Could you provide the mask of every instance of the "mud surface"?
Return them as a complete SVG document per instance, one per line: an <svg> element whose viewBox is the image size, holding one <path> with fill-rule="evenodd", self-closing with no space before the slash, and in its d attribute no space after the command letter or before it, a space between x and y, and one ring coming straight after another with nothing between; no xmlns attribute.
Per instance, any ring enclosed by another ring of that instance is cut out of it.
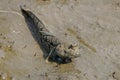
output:
<svg viewBox="0 0 120 80"><path fill-rule="evenodd" d="M120 26L119 28L120 22L120 1L118 0L1 0L0 3L0 80L120 80ZM50 32L54 34L60 39L67 43L77 44L80 45L80 57L73 59L73 62L68 64L64 64L57 66L56 63L46 63L43 57L43 53L39 46L32 36L24 19L20 11L20 5L24 6L28 9L30 10L42 20L46 26L46 28L51 31Z"/></svg>

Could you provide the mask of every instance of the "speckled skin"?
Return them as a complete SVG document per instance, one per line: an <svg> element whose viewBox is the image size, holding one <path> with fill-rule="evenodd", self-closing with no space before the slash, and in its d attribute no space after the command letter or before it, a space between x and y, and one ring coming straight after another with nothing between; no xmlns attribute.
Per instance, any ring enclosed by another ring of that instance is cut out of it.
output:
<svg viewBox="0 0 120 80"><path fill-rule="evenodd" d="M22 11L24 18L25 16L26 23L27 23L29 27L31 32L32 32L33 36L37 41L40 45L41 46L42 44L42 49L43 47L46 53L47 53L47 57L45 57L49 60L56 61L54 62L61 63L68 63L72 61L71 58L73 58L78 57L79 53L78 52L79 48L78 46L74 46L70 44L70 45L67 46L58 39L46 29L45 25L42 23L42 21L37 18L31 11L25 10L21 7L21 11Z"/></svg>

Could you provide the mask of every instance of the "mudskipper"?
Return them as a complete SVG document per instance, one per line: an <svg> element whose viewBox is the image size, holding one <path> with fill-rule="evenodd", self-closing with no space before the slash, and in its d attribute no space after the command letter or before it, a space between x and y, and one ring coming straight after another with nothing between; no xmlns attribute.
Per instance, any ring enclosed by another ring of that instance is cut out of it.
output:
<svg viewBox="0 0 120 80"><path fill-rule="evenodd" d="M45 57L46 61L51 61L51 60L53 61L61 64L62 63L67 63L72 62L72 58L75 58L79 56L79 46L73 45L72 44L66 45L55 36L53 35L55 34L51 34L49 30L46 27L41 20L36 17L36 15L34 15L31 11L27 10L26 10L21 7L21 9L22 13L25 18L26 23L27 23L29 28L33 35L33 36L35 39L44 50L46 52L44 53L48 55Z"/></svg>

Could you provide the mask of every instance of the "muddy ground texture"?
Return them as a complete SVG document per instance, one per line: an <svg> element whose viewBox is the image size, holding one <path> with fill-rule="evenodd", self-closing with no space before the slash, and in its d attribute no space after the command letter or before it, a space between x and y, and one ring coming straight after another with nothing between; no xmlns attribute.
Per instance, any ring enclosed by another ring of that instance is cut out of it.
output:
<svg viewBox="0 0 120 80"><path fill-rule="evenodd" d="M120 1L118 0L1 0L0 3L0 80L120 80ZM36 15L43 21L46 26L47 29L52 33L59 37L61 40L72 43L73 44L79 44L80 46L80 57L73 59L73 62L68 64L64 64L57 66L56 67L56 63L46 63L43 57L43 53L41 49L31 34L25 22L24 18L21 13L19 5L24 5L25 7L31 11Z"/></svg>

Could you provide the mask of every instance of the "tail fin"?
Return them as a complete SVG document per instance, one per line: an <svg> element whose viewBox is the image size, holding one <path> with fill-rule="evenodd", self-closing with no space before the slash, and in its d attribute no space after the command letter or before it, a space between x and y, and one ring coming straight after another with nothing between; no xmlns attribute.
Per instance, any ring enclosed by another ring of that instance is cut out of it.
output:
<svg viewBox="0 0 120 80"><path fill-rule="evenodd" d="M30 11L23 9L22 6L20 6L21 10L22 13L25 18L26 22L30 24L28 25L32 25L30 26L35 29L35 28L40 31L37 32L42 31L48 31L45 27L45 26L42 21L41 21L36 17L38 16L36 16Z"/></svg>

